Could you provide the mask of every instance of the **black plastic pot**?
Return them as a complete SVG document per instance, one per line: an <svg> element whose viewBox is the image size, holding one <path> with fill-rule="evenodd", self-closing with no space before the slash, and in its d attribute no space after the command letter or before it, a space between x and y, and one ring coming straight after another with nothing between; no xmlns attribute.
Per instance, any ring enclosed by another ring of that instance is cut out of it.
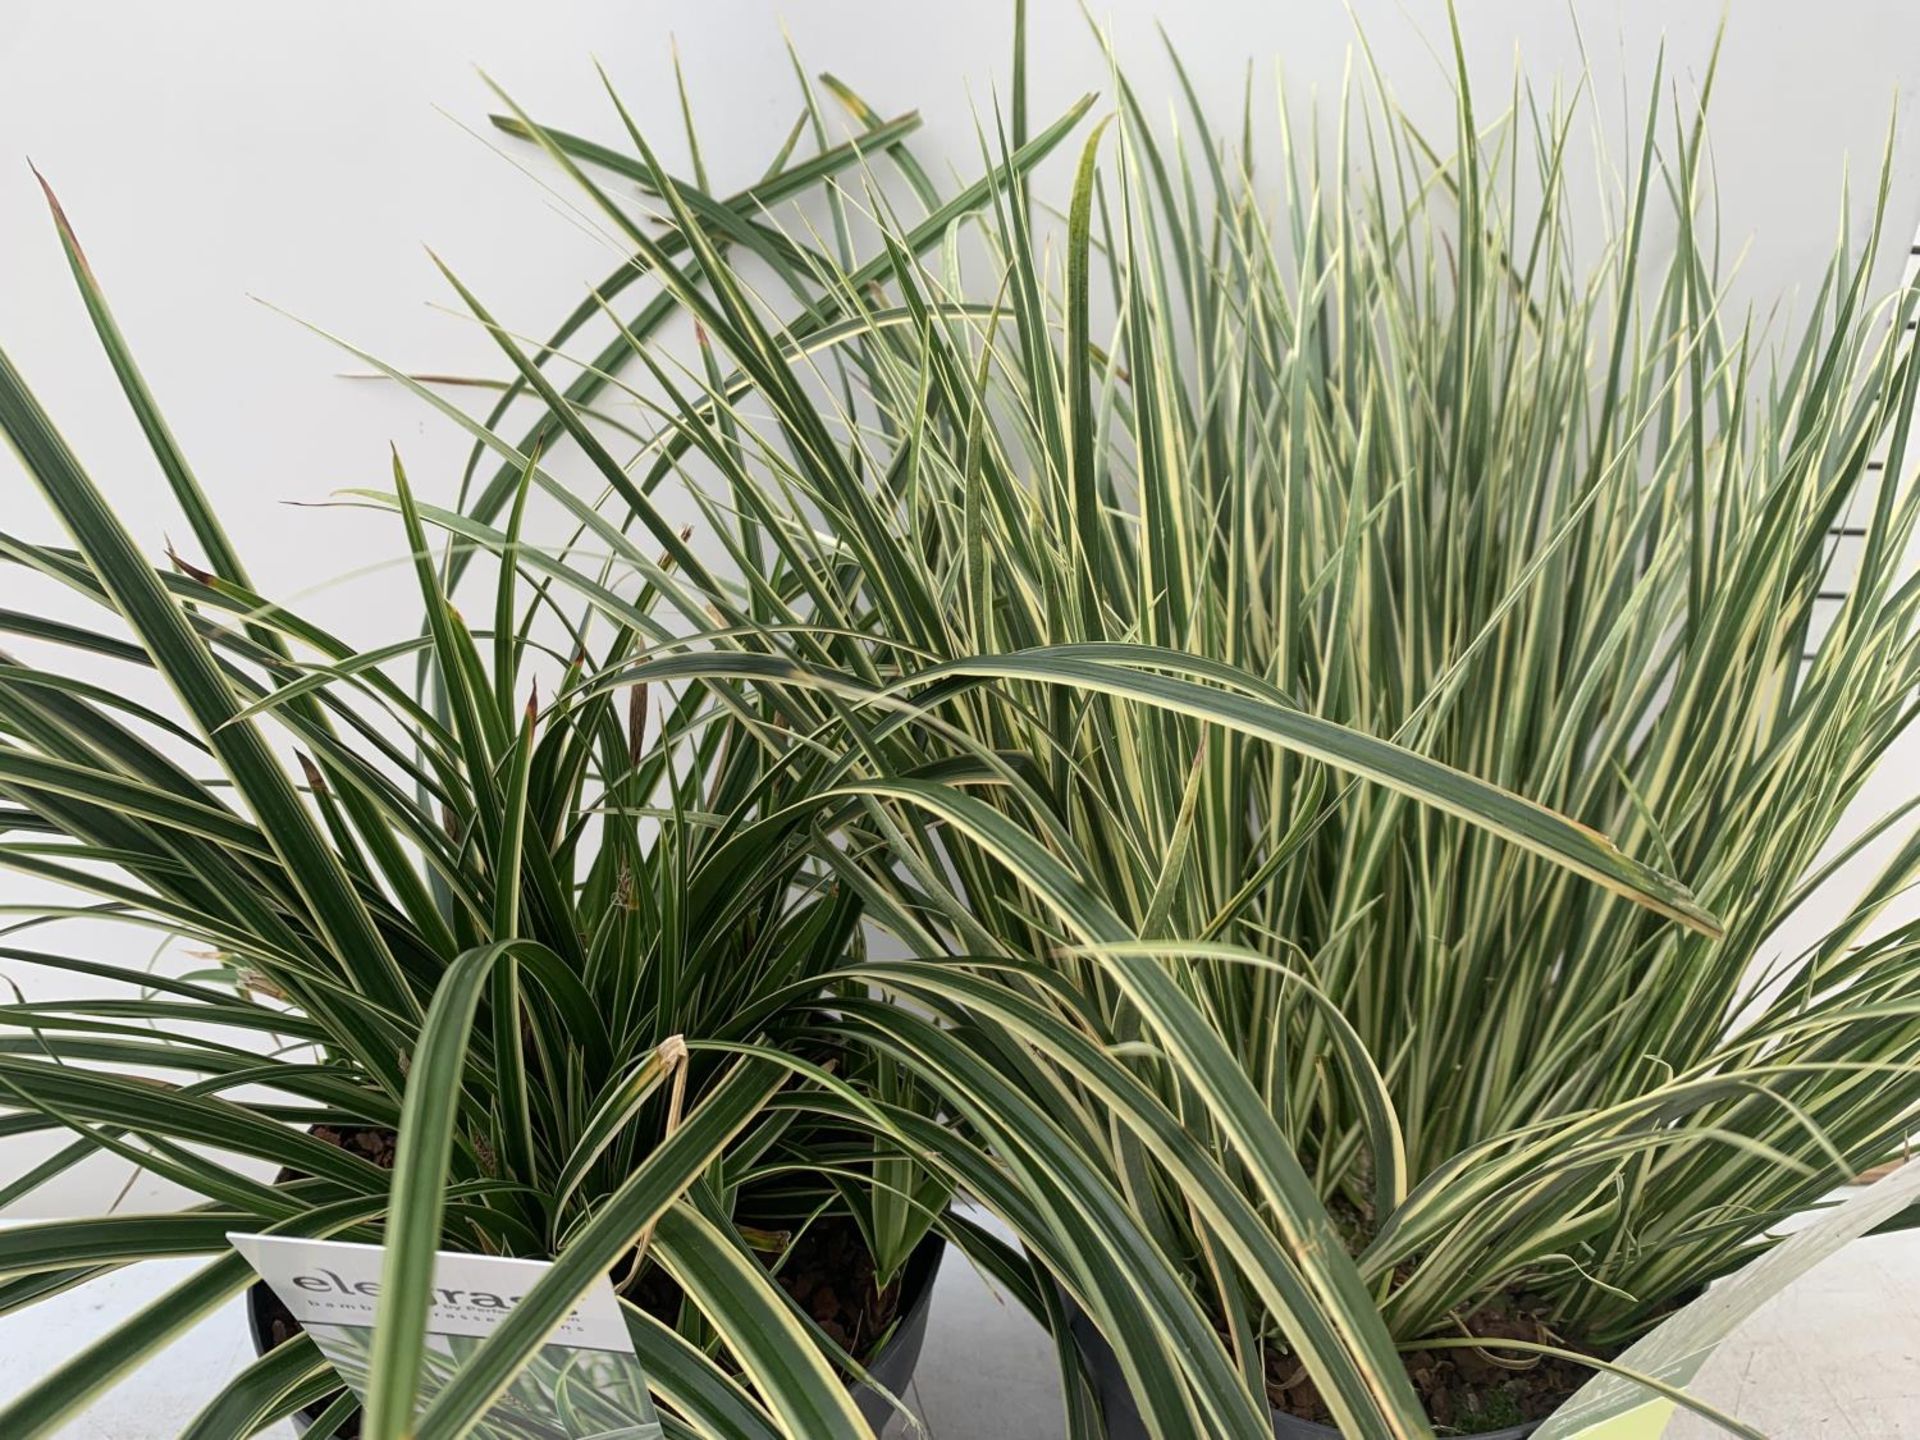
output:
<svg viewBox="0 0 1920 1440"><path fill-rule="evenodd" d="M1070 1298L1063 1296L1068 1308L1071 1331L1085 1361L1087 1372L1093 1381L1105 1417L1108 1440L1149 1440L1149 1434L1114 1351L1091 1321ZM1343 1440L1339 1430L1274 1410L1272 1416L1275 1440ZM1543 1422L1535 1421L1473 1436L1470 1440L1527 1440Z"/></svg>
<svg viewBox="0 0 1920 1440"><path fill-rule="evenodd" d="M893 1333L865 1368L874 1381L897 1397L903 1396L914 1373L924 1342L936 1279L946 1247L942 1237L930 1233L910 1256L902 1277L902 1305ZM247 1292L248 1323L256 1354L263 1354L272 1347L266 1308L271 1292L264 1282L257 1281ZM857 1408L877 1435L894 1411L888 1399L871 1386L863 1383L855 1389L853 1397ZM295 1431L303 1435L328 1402L322 1401L292 1417Z"/></svg>
<svg viewBox="0 0 1920 1440"><path fill-rule="evenodd" d="M904 1397L922 1351L938 1272L945 1252L945 1240L930 1232L909 1258L902 1277L902 1306L893 1334L865 1367L873 1380L896 1397ZM854 1390L854 1401L876 1436L894 1412L892 1404L870 1385L862 1384Z"/></svg>

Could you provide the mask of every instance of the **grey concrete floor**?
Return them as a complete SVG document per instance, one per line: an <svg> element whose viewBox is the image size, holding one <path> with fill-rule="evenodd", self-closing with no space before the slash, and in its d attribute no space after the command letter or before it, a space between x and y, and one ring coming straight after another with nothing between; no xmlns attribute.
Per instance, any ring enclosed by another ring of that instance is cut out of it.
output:
<svg viewBox="0 0 1920 1440"><path fill-rule="evenodd" d="M1752 1317L1725 1345L1695 1387L1703 1396L1778 1440L1920 1440L1920 1233L1863 1239L1823 1264ZM932 1440L1049 1440L1061 1434L1053 1357L1041 1332L961 1262L943 1269L921 1366L909 1397ZM217 1384L251 1357L237 1304L213 1316L61 1431L64 1440L173 1440ZM0 1398L12 1394L191 1272L192 1261L141 1264L13 1316L0 1318ZM1672 1425L1669 1440L1701 1440L1718 1432L1703 1422L1684 1416ZM888 1440L913 1433L897 1421ZM272 1440L289 1440L290 1431L280 1428Z"/></svg>

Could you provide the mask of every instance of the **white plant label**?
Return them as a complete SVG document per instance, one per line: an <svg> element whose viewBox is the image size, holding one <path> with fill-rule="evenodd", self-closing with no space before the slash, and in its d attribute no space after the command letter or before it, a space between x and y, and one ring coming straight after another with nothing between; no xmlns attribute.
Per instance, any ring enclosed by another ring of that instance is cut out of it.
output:
<svg viewBox="0 0 1920 1440"><path fill-rule="evenodd" d="M482 1440L661 1440L662 1429L611 1284L603 1275L584 1295L470 1434ZM370 1350L385 1252L381 1246L253 1234L228 1236L358 1397L365 1400ZM433 1399L550 1266L542 1261L441 1252L436 1258L419 1408Z"/></svg>

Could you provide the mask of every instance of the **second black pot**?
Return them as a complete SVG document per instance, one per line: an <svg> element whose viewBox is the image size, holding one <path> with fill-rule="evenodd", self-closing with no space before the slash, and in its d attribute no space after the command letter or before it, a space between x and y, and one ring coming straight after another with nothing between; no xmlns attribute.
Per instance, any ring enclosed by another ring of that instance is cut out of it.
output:
<svg viewBox="0 0 1920 1440"><path fill-rule="evenodd" d="M1108 1440L1151 1440L1115 1352L1087 1315L1068 1297L1063 1295L1069 1313L1071 1329L1097 1393L1106 1422ZM1341 1431L1274 1410L1272 1418L1275 1440L1342 1440ZM1527 1440L1543 1422L1535 1421L1473 1436L1470 1440Z"/></svg>

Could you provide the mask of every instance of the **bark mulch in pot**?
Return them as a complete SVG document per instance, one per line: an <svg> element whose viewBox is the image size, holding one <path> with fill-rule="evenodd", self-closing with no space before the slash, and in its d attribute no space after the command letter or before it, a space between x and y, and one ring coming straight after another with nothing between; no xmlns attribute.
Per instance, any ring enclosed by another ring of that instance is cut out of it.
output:
<svg viewBox="0 0 1920 1440"><path fill-rule="evenodd" d="M1410 1351L1403 1360L1430 1419L1442 1434L1473 1435L1544 1419L1593 1376L1592 1368L1559 1357L1460 1348ZM1546 1324L1544 1303L1525 1295L1505 1298L1470 1317L1465 1328L1473 1335L1555 1345L1571 1350L1600 1354L1554 1333ZM1281 1356L1269 1366L1269 1397L1274 1408L1303 1420L1330 1426L1333 1418L1312 1381L1291 1357Z"/></svg>

